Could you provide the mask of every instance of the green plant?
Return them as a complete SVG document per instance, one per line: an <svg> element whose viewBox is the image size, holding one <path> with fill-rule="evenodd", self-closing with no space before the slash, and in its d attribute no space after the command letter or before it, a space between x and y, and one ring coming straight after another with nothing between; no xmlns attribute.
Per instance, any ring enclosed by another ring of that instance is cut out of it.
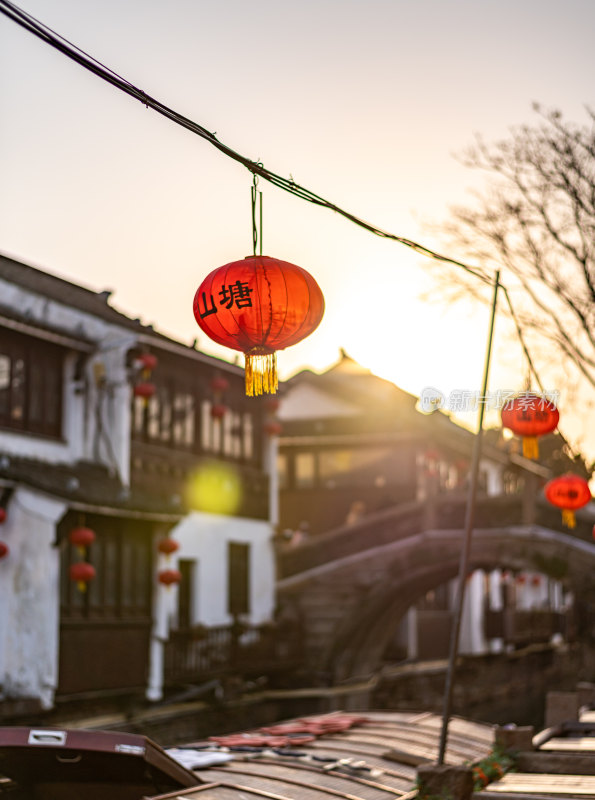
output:
<svg viewBox="0 0 595 800"><path fill-rule="evenodd" d="M474 790L480 790L493 781L500 779L505 773L513 770L515 766L515 759L513 754L496 749L476 763L472 765L472 769L474 781Z"/></svg>

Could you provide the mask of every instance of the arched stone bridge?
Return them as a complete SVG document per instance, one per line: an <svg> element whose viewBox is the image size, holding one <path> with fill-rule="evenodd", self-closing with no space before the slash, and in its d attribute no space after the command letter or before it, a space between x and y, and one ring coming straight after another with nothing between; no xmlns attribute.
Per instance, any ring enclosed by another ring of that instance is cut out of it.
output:
<svg viewBox="0 0 595 800"><path fill-rule="evenodd" d="M436 496L434 502L410 503L367 516L358 523L316 537L302 546L282 552L279 557L279 578L277 586L280 608L303 625L306 667L329 676L334 682L371 674L379 666L382 655L400 620L408 608L430 590L457 576L464 533L465 497L450 495ZM577 593L591 588L595 567L595 546L591 532L593 520L580 519L573 533L561 527L559 510L534 502L529 504L518 496L478 498L470 557L470 570L479 568L538 571L567 582Z"/></svg>

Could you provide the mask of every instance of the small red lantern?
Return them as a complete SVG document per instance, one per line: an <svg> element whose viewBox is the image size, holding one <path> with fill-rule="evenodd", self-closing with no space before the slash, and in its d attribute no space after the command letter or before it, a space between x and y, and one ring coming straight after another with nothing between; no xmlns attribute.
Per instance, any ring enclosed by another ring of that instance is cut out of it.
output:
<svg viewBox="0 0 595 800"><path fill-rule="evenodd" d="M591 495L588 483L585 479L571 473L549 480L544 489L546 498L551 504L562 509L562 523L567 527L572 528L576 527L575 511L587 505L591 499Z"/></svg>
<svg viewBox="0 0 595 800"><path fill-rule="evenodd" d="M195 318L201 330L217 343L244 352L246 361L245 376L246 394L250 396L276 392L278 382L275 352L297 343L313 332L320 322L324 312L324 297L314 278L305 270L293 264L266 256L250 256L242 260L229 263L212 271L201 283L194 297L193 308Z"/></svg>
<svg viewBox="0 0 595 800"><path fill-rule="evenodd" d="M535 574L532 578L531 582L534 587L539 587L541 584L541 580L540 576L536 575Z"/></svg>
<svg viewBox="0 0 595 800"><path fill-rule="evenodd" d="M6 519L7 515L6 510L2 507L0 507L0 524L4 523Z"/></svg>
<svg viewBox="0 0 595 800"><path fill-rule="evenodd" d="M559 421L559 413L555 405L543 397L527 391L506 403L501 413L502 425L522 437L523 447L523 454L526 458L535 459L539 458L538 437L554 431Z"/></svg>
<svg viewBox="0 0 595 800"><path fill-rule="evenodd" d="M70 531L69 536L69 540L72 545L76 546L80 553L84 555L85 548L91 545L95 540L96 536L94 531L89 528L80 526Z"/></svg>
<svg viewBox="0 0 595 800"><path fill-rule="evenodd" d="M524 585L526 581L526 576L523 574L519 574L516 579L518 584L520 585Z"/></svg>
<svg viewBox="0 0 595 800"><path fill-rule="evenodd" d="M138 356L137 361L143 374L143 377L148 377L155 368L156 368L158 361L157 357L153 354L149 353L143 353Z"/></svg>
<svg viewBox="0 0 595 800"><path fill-rule="evenodd" d="M266 398L265 405L268 413L274 416L279 409L280 405L280 400L274 397Z"/></svg>
<svg viewBox="0 0 595 800"><path fill-rule="evenodd" d="M223 376L217 375L211 379L210 384L212 390L215 395L219 396L229 388L229 381Z"/></svg>
<svg viewBox="0 0 595 800"><path fill-rule="evenodd" d="M179 549L180 545L177 541L171 538L167 537L160 540L157 545L157 548L159 552L167 556L168 556L175 552Z"/></svg>
<svg viewBox="0 0 595 800"><path fill-rule="evenodd" d="M223 404L212 404L210 414L213 419L222 419L227 411L227 407Z"/></svg>
<svg viewBox="0 0 595 800"><path fill-rule="evenodd" d="M6 557L9 553L9 549L7 545L4 542L0 541L0 559L2 559Z"/></svg>
<svg viewBox="0 0 595 800"><path fill-rule="evenodd" d="M175 569L166 569L158 572L158 581L162 584L169 587L171 585L178 584L182 580L182 576L180 571Z"/></svg>
<svg viewBox="0 0 595 800"><path fill-rule="evenodd" d="M154 383L148 382L138 382L134 387L133 392L135 397L139 397L147 400L153 396L156 391L156 387Z"/></svg>
<svg viewBox="0 0 595 800"><path fill-rule="evenodd" d="M80 592L86 592L87 584L96 577L96 571L93 565L83 561L72 564L70 567L69 574L70 580L77 583L77 586Z"/></svg>
<svg viewBox="0 0 595 800"><path fill-rule="evenodd" d="M282 430L282 424L274 420L270 420L264 423L263 428L267 435L271 436L279 436Z"/></svg>

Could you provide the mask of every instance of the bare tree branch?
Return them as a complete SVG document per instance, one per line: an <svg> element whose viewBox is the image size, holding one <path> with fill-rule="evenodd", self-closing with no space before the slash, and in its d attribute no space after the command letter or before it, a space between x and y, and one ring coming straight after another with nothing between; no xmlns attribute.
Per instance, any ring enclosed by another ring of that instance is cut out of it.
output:
<svg viewBox="0 0 595 800"><path fill-rule="evenodd" d="M580 125L566 121L558 110L545 110L535 104L534 109L539 116L538 125L513 128L508 139L488 145L478 135L474 144L463 153L462 164L487 173L489 190L477 196L473 206L451 208L451 217L441 228L449 242L478 263L498 264L502 272L502 280L515 294L522 326L552 341L564 357L571 360L586 380L595 388L595 112L586 108L587 124ZM467 277L451 270L446 272L440 290L451 298L461 294L483 296L483 288L473 284Z"/></svg>

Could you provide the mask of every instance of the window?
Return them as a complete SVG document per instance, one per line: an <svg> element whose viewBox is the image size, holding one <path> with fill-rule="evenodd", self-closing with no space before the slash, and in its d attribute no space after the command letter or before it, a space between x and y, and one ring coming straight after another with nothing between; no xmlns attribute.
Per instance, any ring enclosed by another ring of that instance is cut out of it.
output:
<svg viewBox="0 0 595 800"><path fill-rule="evenodd" d="M45 341L2 329L0 343L0 426L7 428L50 436L56 438L61 437L63 363L64 349Z"/></svg>
<svg viewBox="0 0 595 800"><path fill-rule="evenodd" d="M249 575L250 567L250 546L246 544L230 542L228 546L228 613L233 616L250 613L249 593L250 587Z"/></svg>
<svg viewBox="0 0 595 800"><path fill-rule="evenodd" d="M308 488L314 486L315 480L315 458L313 453L305 452L296 454L295 463L295 479L296 487L301 488Z"/></svg>
<svg viewBox="0 0 595 800"><path fill-rule="evenodd" d="M279 484L279 489L287 489L289 484L288 483L288 460L286 455L280 453L277 457L277 472Z"/></svg>

